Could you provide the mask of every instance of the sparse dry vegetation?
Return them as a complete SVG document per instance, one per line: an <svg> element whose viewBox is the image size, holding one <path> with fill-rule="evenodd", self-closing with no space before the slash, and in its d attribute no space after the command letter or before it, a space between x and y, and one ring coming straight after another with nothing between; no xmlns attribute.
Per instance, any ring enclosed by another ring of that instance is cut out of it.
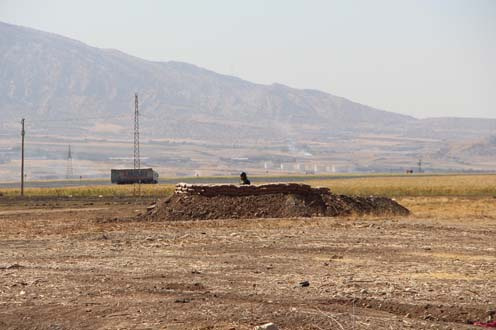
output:
<svg viewBox="0 0 496 330"><path fill-rule="evenodd" d="M419 218L440 219L458 219L464 221L477 221L487 219L496 219L496 198L492 197L456 197L452 196L440 197L432 196L434 197L405 197L397 198L398 202L409 209L415 217Z"/></svg>
<svg viewBox="0 0 496 330"><path fill-rule="evenodd" d="M416 196L475 196L479 197L486 196L496 196L496 174L485 174L483 175L421 175L389 176L373 176L341 179L317 180L306 181L312 185L329 187L335 193L351 195L379 195L391 197Z"/></svg>
<svg viewBox="0 0 496 330"><path fill-rule="evenodd" d="M132 185L97 185L93 186L64 187L44 188L29 188L25 189L25 195L29 197L47 197L51 196L56 197L66 197L70 196L77 197L95 197L102 196L106 197L111 196L133 196L135 187ZM142 185L141 186L141 196L164 197L172 194L174 187L173 185L162 184L156 185ZM8 188L0 190L0 191L5 197L18 196L20 192L19 189Z"/></svg>
<svg viewBox="0 0 496 330"><path fill-rule="evenodd" d="M496 174L482 174L480 175L374 175L367 176L359 175L355 177L337 175L331 176L327 179L314 179L310 176L303 177L299 176L294 177L295 182L304 182L313 186L320 186L329 187L333 193L351 195L367 196L372 195L392 197L450 196L496 197ZM134 187L130 185L95 185L92 186L49 188L29 188L25 189L26 196L54 196L58 197L69 196L79 197L110 196L133 196ZM159 184L157 185L141 185L142 196L164 197L169 196L175 190L172 184ZM19 196L19 188L5 188L0 191L5 196ZM263 177L257 177L252 181L256 184L265 182ZM234 183L237 178L233 178Z"/></svg>

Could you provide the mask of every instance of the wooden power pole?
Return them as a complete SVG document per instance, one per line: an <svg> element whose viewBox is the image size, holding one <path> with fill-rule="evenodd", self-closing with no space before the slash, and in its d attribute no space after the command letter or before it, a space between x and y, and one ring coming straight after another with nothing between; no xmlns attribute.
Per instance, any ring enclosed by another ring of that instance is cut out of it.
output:
<svg viewBox="0 0 496 330"><path fill-rule="evenodd" d="M21 154L21 196L24 196L24 149L25 129L25 120L24 117L21 121L22 126L21 137L22 135Z"/></svg>

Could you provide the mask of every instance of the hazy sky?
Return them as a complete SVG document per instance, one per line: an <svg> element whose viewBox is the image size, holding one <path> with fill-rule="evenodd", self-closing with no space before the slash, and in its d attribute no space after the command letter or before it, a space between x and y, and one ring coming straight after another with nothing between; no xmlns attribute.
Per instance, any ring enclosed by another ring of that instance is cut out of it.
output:
<svg viewBox="0 0 496 330"><path fill-rule="evenodd" d="M77 39L93 46L118 49L141 58L164 61L173 60L188 62L221 73L233 75L255 82L267 84L277 82L300 88L318 89L375 107L420 117L444 116L487 117L496 118L496 0L411 0L338 1L326 0L168 0L128 0L89 0L79 1L59 0L0 0L0 20L56 33Z"/></svg>

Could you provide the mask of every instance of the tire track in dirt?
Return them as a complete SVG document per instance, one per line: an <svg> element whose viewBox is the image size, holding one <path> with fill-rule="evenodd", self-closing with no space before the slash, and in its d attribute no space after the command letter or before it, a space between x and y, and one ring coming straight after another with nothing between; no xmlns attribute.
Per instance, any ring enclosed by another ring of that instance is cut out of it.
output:
<svg viewBox="0 0 496 330"><path fill-rule="evenodd" d="M0 216L5 215L31 214L45 214L50 213L71 212L78 212L97 211L109 209L104 207L100 207L98 208L73 208L51 209L32 209L16 210L4 211L0 211Z"/></svg>
<svg viewBox="0 0 496 330"><path fill-rule="evenodd" d="M354 306L381 311L408 318L425 320L430 321L472 324L476 321L485 320L494 320L496 317L496 309L491 309L486 306L458 306L438 304L411 304L367 298L351 298L349 299L332 299L324 301L323 304L328 304L350 306Z"/></svg>

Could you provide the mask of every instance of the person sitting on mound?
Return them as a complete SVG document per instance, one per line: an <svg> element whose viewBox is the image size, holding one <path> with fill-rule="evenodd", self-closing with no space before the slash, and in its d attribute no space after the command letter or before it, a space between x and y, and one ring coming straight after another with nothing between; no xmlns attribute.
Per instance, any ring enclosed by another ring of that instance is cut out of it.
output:
<svg viewBox="0 0 496 330"><path fill-rule="evenodd" d="M244 172L243 171L240 175L240 184L243 185L250 185L251 183L249 179L247 178L247 174Z"/></svg>

